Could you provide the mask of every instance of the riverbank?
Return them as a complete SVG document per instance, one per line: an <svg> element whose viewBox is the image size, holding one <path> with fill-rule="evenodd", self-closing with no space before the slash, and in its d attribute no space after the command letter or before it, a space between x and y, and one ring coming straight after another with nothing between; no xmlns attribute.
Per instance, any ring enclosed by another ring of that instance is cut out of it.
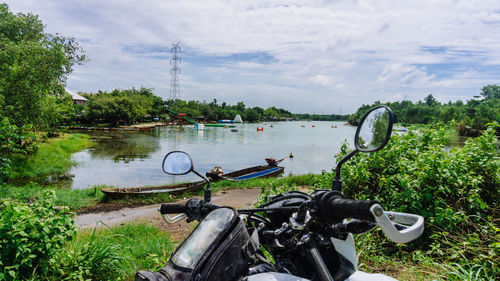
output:
<svg viewBox="0 0 500 281"><path fill-rule="evenodd" d="M88 135L82 134L63 134L56 138L50 138L41 143L37 144L37 150L35 154L20 158L13 164L14 168L9 179L9 184L20 185L31 182L42 183L46 182L48 177L61 177L73 166L78 164L71 160L71 155L74 153L89 147L93 144Z"/></svg>

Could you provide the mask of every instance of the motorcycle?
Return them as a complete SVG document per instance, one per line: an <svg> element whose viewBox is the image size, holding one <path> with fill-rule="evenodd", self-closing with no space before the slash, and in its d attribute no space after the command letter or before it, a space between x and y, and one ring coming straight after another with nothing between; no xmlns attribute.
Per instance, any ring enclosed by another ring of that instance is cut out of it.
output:
<svg viewBox="0 0 500 281"><path fill-rule="evenodd" d="M410 214L385 211L377 201L345 199L343 195L340 174L342 164L359 152L372 152L382 149L387 143L391 135L393 123L393 113L388 106L379 106L370 110L363 118L355 133L355 149L337 164L335 177L330 190L315 190L309 194L298 191L292 191L268 198L267 202L255 208L236 210L230 207L218 206L211 203L210 181L193 169L193 163L187 152L175 151L166 154L162 165L165 173L173 175L182 175L192 172L205 180L206 184L203 200L191 199L185 204L162 204L159 211L167 223L172 223L187 217L188 221L199 220L199 224L174 252L171 258L163 268L156 272L138 271L135 277L135 281L169 281L188 280L199 281L203 280L238 281L360 281L364 280L377 281L396 280L383 274L369 274L357 270L357 259L353 235L367 232L378 226L389 239L397 243L407 243L419 237L423 232L424 220L421 216ZM168 214L179 214L173 218Z"/></svg>

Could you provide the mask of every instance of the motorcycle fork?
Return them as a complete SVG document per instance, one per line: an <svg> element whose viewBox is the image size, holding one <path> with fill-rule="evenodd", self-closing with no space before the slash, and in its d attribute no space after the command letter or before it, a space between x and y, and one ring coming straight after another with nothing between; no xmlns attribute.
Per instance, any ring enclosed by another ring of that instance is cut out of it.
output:
<svg viewBox="0 0 500 281"><path fill-rule="evenodd" d="M308 235L307 235L302 238L303 246L305 246L312 259L313 264L316 270L319 274L320 280L323 281L334 281L329 271L327 266L324 261L317 247L316 243L312 237Z"/></svg>

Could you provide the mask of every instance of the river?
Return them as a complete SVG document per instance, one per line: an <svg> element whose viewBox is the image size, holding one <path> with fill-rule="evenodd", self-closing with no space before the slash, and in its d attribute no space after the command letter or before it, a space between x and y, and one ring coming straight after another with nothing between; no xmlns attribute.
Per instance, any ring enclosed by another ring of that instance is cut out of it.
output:
<svg viewBox="0 0 500 281"><path fill-rule="evenodd" d="M340 122L312 121L295 121L287 122L249 123L237 124L237 132L233 132L230 128L207 127L203 130L196 130L193 126L171 127L157 127L152 131L143 132L103 131L84 131L83 133L89 134L94 143L92 147L71 155L78 164L69 171L69 179L57 184L82 189L102 185L121 187L134 187L169 184L200 179L194 175L172 176L164 174L160 166L164 157L169 151L180 150L190 153L196 170L203 174L216 166L222 167L225 173L253 166L266 164L264 159L268 157L279 159L292 153L294 158L284 160L280 165L285 167L285 175L297 175L311 173L321 173L323 169L330 172L336 163L334 156L339 152L344 139L353 147L353 140L356 128ZM462 146L466 138L456 137L452 140L452 146ZM257 132L257 127L265 129Z"/></svg>
<svg viewBox="0 0 500 281"><path fill-rule="evenodd" d="M68 172L72 179L63 184L78 189L88 188L98 185L109 185L119 187L134 187L175 183L197 179L195 175L169 176L163 173L161 166L164 155L173 150L183 150L191 155L195 169L201 173L205 173L215 166L221 166L226 173L248 167L265 164L265 158L270 157L280 159L292 153L294 158L284 160L280 165L285 167L285 175L296 175L310 173L319 173L323 170L329 171L336 165L334 155L340 151L341 144L345 139L352 145L356 127L344 125L344 122L321 122L293 121L293 122L251 123L238 124L234 133L230 128L206 128L198 131L191 126L175 127L158 127L149 132L85 131L95 143L91 148L75 153L72 157L78 164ZM264 131L256 131L257 127L263 127Z"/></svg>

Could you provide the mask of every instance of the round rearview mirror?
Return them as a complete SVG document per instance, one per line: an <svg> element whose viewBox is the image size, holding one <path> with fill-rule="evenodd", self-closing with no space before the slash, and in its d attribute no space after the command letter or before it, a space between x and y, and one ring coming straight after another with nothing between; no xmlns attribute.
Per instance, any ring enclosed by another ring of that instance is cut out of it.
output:
<svg viewBox="0 0 500 281"><path fill-rule="evenodd" d="M163 161L162 167L164 172L171 175L183 175L188 173L193 170L193 165L192 161L190 157L187 153L180 151L172 151L166 155Z"/></svg>
<svg viewBox="0 0 500 281"><path fill-rule="evenodd" d="M387 143L391 135L393 124L393 114L391 109L387 106L383 105L371 109L363 118L357 129L355 137L355 145L357 151L368 152L376 151L384 147Z"/></svg>

